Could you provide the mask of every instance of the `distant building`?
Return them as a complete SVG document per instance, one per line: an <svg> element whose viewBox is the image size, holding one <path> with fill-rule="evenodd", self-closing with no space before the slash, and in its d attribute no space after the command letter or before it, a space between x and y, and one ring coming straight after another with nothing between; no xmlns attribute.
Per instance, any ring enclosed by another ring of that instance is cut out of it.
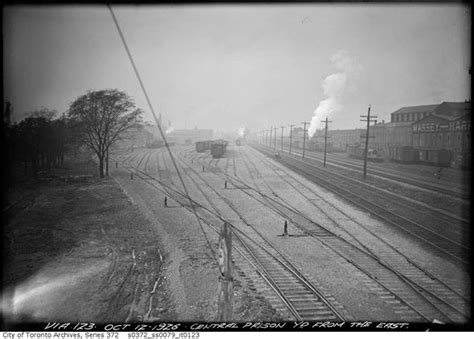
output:
<svg viewBox="0 0 474 339"><path fill-rule="evenodd" d="M328 142L330 142L334 148L342 150L347 150L347 146L355 144L360 142L361 129L349 129L347 130L328 130ZM321 132L317 131L317 135L321 136L321 138L324 138L324 132L322 129Z"/></svg>
<svg viewBox="0 0 474 339"><path fill-rule="evenodd" d="M382 122L371 126L369 130L369 147L377 150L378 153L384 156L388 155L390 145L391 146L412 146L412 122L394 122L386 123ZM363 138L360 138L365 141L366 129L363 129Z"/></svg>
<svg viewBox="0 0 474 339"><path fill-rule="evenodd" d="M413 142L413 147L419 150L420 160L424 161L428 160L429 152L433 150L443 149L451 151L451 165L458 167L466 167L470 166L471 154L471 102L460 103L444 102L436 108L432 114L412 124Z"/></svg>
<svg viewBox="0 0 474 339"><path fill-rule="evenodd" d="M391 114L391 123L398 122L414 122L419 120L433 113L434 111L439 105L433 104L434 105L411 106L407 107L403 107L392 113Z"/></svg>
<svg viewBox="0 0 474 339"><path fill-rule="evenodd" d="M178 144L186 144L193 143L197 141L201 141L212 140L213 136L213 129L199 129L195 128L193 129L177 129L170 132L166 136L169 142L175 142Z"/></svg>

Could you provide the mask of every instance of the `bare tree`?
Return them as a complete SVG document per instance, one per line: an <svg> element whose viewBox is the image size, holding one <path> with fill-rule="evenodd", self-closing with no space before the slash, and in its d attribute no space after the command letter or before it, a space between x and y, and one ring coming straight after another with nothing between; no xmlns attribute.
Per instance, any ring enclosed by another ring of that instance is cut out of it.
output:
<svg viewBox="0 0 474 339"><path fill-rule="evenodd" d="M136 109L133 100L125 93L115 89L105 89L107 90L90 91L76 99L70 106L68 116L76 123L76 127L75 131L82 142L95 152L99 161L99 173L101 178L108 174L108 165L109 149L121 136L127 130L135 126L140 122L142 112L140 109Z"/></svg>

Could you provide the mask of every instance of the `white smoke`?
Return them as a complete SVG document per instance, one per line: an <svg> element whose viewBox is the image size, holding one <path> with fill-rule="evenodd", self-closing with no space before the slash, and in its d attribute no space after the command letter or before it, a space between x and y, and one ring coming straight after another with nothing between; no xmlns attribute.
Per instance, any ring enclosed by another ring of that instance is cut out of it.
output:
<svg viewBox="0 0 474 339"><path fill-rule="evenodd" d="M349 76L357 75L361 68L361 66L357 64L356 60L348 55L346 51L340 50L331 57L331 62L338 72L331 74L325 78L322 84L324 95L326 99L322 100L314 112L308 131L309 137L312 137L321 124L321 120L324 118L342 110L343 106L341 103L345 88L346 88L347 82Z"/></svg>
<svg viewBox="0 0 474 339"><path fill-rule="evenodd" d="M247 132L247 131L245 127L240 127L238 131L238 133L239 137L244 138Z"/></svg>
<svg viewBox="0 0 474 339"><path fill-rule="evenodd" d="M165 134L168 134L174 131L174 128L171 126L170 126L166 129Z"/></svg>

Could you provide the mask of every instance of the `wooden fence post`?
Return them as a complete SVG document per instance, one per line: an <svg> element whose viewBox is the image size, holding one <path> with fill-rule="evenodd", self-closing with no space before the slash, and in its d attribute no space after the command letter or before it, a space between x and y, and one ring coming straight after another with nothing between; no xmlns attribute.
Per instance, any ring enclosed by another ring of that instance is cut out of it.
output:
<svg viewBox="0 0 474 339"><path fill-rule="evenodd" d="M227 223L224 223L221 232L219 240L219 249L218 253L219 257L219 267L220 273L219 278L218 311L218 321L232 321L233 299L233 290L232 267L232 233L231 229Z"/></svg>

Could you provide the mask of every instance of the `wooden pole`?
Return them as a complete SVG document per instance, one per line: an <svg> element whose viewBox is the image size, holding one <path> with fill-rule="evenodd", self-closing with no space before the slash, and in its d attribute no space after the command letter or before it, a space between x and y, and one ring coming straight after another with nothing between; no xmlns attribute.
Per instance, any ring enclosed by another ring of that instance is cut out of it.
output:
<svg viewBox="0 0 474 339"><path fill-rule="evenodd" d="M333 121L328 121L328 117L326 117L325 121L320 121L325 123L325 130L324 153L324 158L323 167L327 166L326 165L326 161L327 147L327 139L328 123L330 123Z"/></svg>
<svg viewBox="0 0 474 339"><path fill-rule="evenodd" d="M373 118L377 118L377 116L372 116L372 118L370 114L371 106L370 104L368 108L368 112L367 116L361 116L359 117L366 118L368 119L366 120L360 120L366 122L367 121L366 137L365 144L364 160L363 173L363 178L366 179L367 169L367 155L368 151L369 135L370 122L373 121L377 121Z"/></svg>
<svg viewBox="0 0 474 339"><path fill-rule="evenodd" d="M306 125L310 123L307 122L302 122L303 126L304 124L303 139L303 144L302 157L304 160L305 154L305 149L306 133Z"/></svg>
<svg viewBox="0 0 474 339"><path fill-rule="evenodd" d="M290 129L290 137L289 142L290 140L289 149L289 154L291 154L292 140L292 134L293 126L295 125L289 125Z"/></svg>
<svg viewBox="0 0 474 339"><path fill-rule="evenodd" d="M281 129L282 129L281 134L281 151L283 154L283 136L284 126L282 126Z"/></svg>
<svg viewBox="0 0 474 339"><path fill-rule="evenodd" d="M220 274L219 278L218 309L218 321L231 321L233 316L232 314L233 308L233 289L232 266L232 233L231 229L227 223L224 223L221 232L219 240L219 266Z"/></svg>

